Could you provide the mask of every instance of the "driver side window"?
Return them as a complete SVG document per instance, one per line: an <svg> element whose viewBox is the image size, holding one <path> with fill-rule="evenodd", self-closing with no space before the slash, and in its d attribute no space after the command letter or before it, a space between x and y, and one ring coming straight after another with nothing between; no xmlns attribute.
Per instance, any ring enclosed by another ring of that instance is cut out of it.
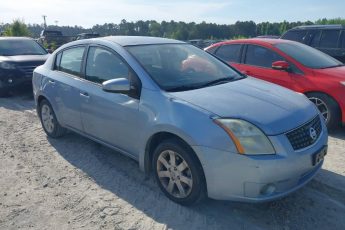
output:
<svg viewBox="0 0 345 230"><path fill-rule="evenodd" d="M112 79L121 78L129 78L129 68L122 60L119 56L103 48L97 47L90 47L86 63L86 79L93 82L101 84L105 81Z"/></svg>

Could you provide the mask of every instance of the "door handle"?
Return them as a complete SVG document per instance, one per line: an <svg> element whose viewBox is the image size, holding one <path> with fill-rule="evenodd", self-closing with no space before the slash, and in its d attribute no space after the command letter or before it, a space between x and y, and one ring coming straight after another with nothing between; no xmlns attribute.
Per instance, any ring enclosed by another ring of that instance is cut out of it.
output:
<svg viewBox="0 0 345 230"><path fill-rule="evenodd" d="M55 84L55 81L50 79L47 81L52 84Z"/></svg>
<svg viewBox="0 0 345 230"><path fill-rule="evenodd" d="M86 97L89 98L89 94L86 92L80 92L80 96Z"/></svg>

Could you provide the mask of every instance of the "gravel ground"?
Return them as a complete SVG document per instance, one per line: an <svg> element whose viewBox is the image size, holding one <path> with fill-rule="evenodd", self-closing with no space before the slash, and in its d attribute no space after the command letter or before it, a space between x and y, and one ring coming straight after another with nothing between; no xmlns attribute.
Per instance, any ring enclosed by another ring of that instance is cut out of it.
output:
<svg viewBox="0 0 345 230"><path fill-rule="evenodd" d="M251 204L208 200L202 204L189 208L180 206L170 201L162 194L152 178L147 176L139 170L138 163L120 154L78 135L71 133L60 139L49 139L44 133L35 112L33 100L29 93L0 99L0 229L197 229L345 229L345 127L330 135L328 154L323 168L316 178L301 190L279 201L261 204Z"/></svg>

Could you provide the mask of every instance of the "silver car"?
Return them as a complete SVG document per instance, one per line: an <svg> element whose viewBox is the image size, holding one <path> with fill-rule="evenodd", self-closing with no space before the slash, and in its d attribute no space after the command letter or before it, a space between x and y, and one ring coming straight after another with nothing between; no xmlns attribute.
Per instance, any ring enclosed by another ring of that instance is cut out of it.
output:
<svg viewBox="0 0 345 230"><path fill-rule="evenodd" d="M60 137L69 129L137 160L141 169L145 172L152 172L159 186L168 198L183 205L192 205L206 197L224 200L248 201L252 202L273 200L284 196L300 188L313 178L321 167L327 150L327 129L316 108L306 97L279 86L246 76L209 54L189 44L174 40L161 38L116 36L75 41L61 47L41 66L35 69L33 79L33 88L38 114L45 132L52 138Z"/></svg>

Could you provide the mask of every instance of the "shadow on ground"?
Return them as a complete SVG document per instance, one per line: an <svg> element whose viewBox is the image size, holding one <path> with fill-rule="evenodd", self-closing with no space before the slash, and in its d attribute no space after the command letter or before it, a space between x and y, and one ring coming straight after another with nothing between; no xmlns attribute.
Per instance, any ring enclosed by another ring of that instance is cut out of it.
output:
<svg viewBox="0 0 345 230"><path fill-rule="evenodd" d="M209 228L216 229L329 229L330 225L334 229L342 229L345 225L345 206L344 193L324 184L320 181L313 181L300 190L281 200L262 204L251 204L232 202L208 200L198 206L190 207L183 207L168 200L160 191L153 179L139 170L138 163L131 159L76 134L71 133L60 139L47 139L58 153L74 166L82 170L103 188L108 190L158 222L166 224L168 228L177 229L205 229ZM329 178L335 177L339 180L345 180L343 176L325 170L321 171Z"/></svg>
<svg viewBox="0 0 345 230"><path fill-rule="evenodd" d="M343 140L345 140L345 126L341 127L338 127L337 129L329 131L329 136Z"/></svg>
<svg viewBox="0 0 345 230"><path fill-rule="evenodd" d="M0 96L0 107L3 107L7 109L21 111L30 109L34 108L34 99L33 94L32 87L20 87L20 88L13 90L6 96L2 98Z"/></svg>

